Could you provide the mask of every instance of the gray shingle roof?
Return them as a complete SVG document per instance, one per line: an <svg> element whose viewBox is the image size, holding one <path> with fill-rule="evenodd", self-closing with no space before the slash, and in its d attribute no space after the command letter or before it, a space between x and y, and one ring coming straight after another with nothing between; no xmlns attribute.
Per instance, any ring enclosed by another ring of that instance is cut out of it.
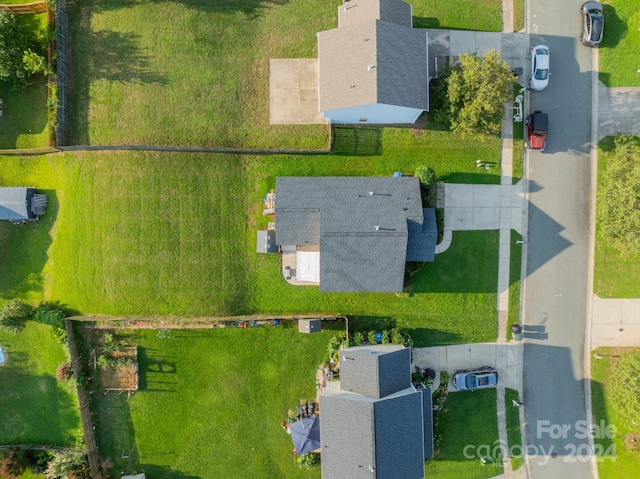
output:
<svg viewBox="0 0 640 479"><path fill-rule="evenodd" d="M403 291L404 271L408 245L412 245L411 259L424 247L424 257L432 256L428 240L434 233L429 228L435 228L435 220L423 228L424 214L421 202L419 179L412 177L277 177L276 184L275 217L276 221L276 245L295 245L314 244L320 246L320 290L325 291ZM419 234L415 240L413 234Z"/></svg>
<svg viewBox="0 0 640 479"><path fill-rule="evenodd" d="M428 85L427 32L381 20L372 20L318 33L319 89L319 110L326 111L376 103L428 110Z"/></svg>
<svg viewBox="0 0 640 479"><path fill-rule="evenodd" d="M409 262L432 262L435 258L435 248L437 240L437 228L435 210L431 208L423 209L423 222L422 224L409 220L408 225L409 235L408 239L406 260Z"/></svg>
<svg viewBox="0 0 640 479"><path fill-rule="evenodd" d="M339 26L343 27L375 20L381 20L412 28L412 6L401 0L359 0L347 2L338 7L338 18Z"/></svg>
<svg viewBox="0 0 640 479"><path fill-rule="evenodd" d="M31 211L28 203L35 190L31 188L23 187L4 187L0 189L0 220L24 220L36 217Z"/></svg>
<svg viewBox="0 0 640 479"><path fill-rule="evenodd" d="M384 345L379 347L373 346L365 348L349 348L340 352L340 385L342 390L353 392L373 398L380 398L411 387L410 364L411 359L410 349L406 348L390 352L384 352Z"/></svg>
<svg viewBox="0 0 640 479"><path fill-rule="evenodd" d="M424 477L424 458L432 456L433 444L430 394L425 395L411 387L410 374L410 350L388 345L373 345L364 347L348 348L340 353L340 390L320 397L320 409L322 457L321 465L323 479L366 478L420 479ZM370 353L377 349L381 352L377 356ZM369 395L358 394L356 390L362 391Z"/></svg>

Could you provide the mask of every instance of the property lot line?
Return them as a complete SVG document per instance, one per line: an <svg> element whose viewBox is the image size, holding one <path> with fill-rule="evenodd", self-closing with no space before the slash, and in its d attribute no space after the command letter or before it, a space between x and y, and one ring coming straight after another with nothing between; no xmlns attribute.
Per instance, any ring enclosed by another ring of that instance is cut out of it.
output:
<svg viewBox="0 0 640 479"><path fill-rule="evenodd" d="M150 145L84 145L80 146L62 146L57 149L60 151L143 151L168 152L207 153L215 153L249 155L324 155L332 152L331 148L318 150L269 149L250 149L226 147L182 146Z"/></svg>

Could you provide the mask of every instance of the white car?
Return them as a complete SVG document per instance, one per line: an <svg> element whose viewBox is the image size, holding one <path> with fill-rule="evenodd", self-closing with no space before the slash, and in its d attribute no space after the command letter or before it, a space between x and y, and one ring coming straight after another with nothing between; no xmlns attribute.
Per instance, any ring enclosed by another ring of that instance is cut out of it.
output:
<svg viewBox="0 0 640 479"><path fill-rule="evenodd" d="M548 86L550 73L549 66L549 50L547 46L543 45L539 45L532 48L529 56L531 60L531 77L529 83L530 88L535 91L541 91Z"/></svg>

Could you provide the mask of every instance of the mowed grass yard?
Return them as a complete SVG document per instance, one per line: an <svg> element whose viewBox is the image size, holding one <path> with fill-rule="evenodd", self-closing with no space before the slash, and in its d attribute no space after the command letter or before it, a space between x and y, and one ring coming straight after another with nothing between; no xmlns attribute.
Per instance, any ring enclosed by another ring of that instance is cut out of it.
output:
<svg viewBox="0 0 640 479"><path fill-rule="evenodd" d="M637 476L637 472L640 468L640 456L635 452L628 449L624 444L625 436L630 433L637 433L637 428L625 422L611 400L609 378L618 356L624 352L624 348L600 348L592 352L591 363L591 388L594 420L594 424L600 425L603 420L606 428L612 425L616 428L615 437L607 437L606 431L602 431L595 439L595 449L597 456L598 475L602 479L624 479ZM596 355L600 356L597 360Z"/></svg>
<svg viewBox="0 0 640 479"><path fill-rule="evenodd" d="M498 438L497 408L496 404L497 393L496 389L487 389L471 392L457 392L449 394L441 411L433 413L439 415L439 424L438 429L442 434L439 453L435 458L427 461L425 469L425 478L456 479L462 477L466 479L485 479L497 476L503 473L502 463L494 453L500 449L496 445ZM487 459L486 466L481 462L480 457Z"/></svg>
<svg viewBox="0 0 640 479"><path fill-rule="evenodd" d="M326 125L269 126L269 58L317 58L316 32L336 28L338 2L307 0L303 2L273 2L265 0L218 1L140 2L129 0L87 0L71 9L69 26L72 34L73 81L71 144L160 144L287 148L323 148L329 145L329 129ZM501 31L501 5L499 0L459 0L444 2L429 0L412 0L415 26Z"/></svg>
<svg viewBox="0 0 640 479"><path fill-rule="evenodd" d="M119 477L119 471L143 471L151 478L245 478L249 477L320 478L319 468L313 471L299 469L290 436L280 426L289 409L295 409L300 399L315 400L315 370L324 358L328 340L336 331L324 330L318 334L302 335L293 328L266 328L202 330L173 330L169 338L160 338L156 331L140 331L132 334L139 347L141 389L127 401L125 395L93 393L93 409L98 415L97 432L101 458L111 460L115 466L112 475ZM131 458L122 459L124 449L126 455L133 450Z"/></svg>
<svg viewBox="0 0 640 479"><path fill-rule="evenodd" d="M77 401L56 379L56 367L67 359L62 348L53 338L50 331L52 327L29 321L22 332L15 335L0 331L0 344L6 356L4 365L0 365L0 438L0 444L39 444L65 446L71 446L81 426Z"/></svg>
<svg viewBox="0 0 640 479"><path fill-rule="evenodd" d="M603 236L600 226L597 223L596 228L595 261L594 268L594 293L603 298L640 298L640 253L631 253L628 258L623 257L618 250L609 245ZM603 182L603 175L606 170L608 153L613 147L613 138L609 137L601 142L598 157L598 183Z"/></svg>
<svg viewBox="0 0 640 479"><path fill-rule="evenodd" d="M634 86L640 86L640 75L637 71L640 67L640 17L638 13L640 9L640 0L603 0L604 7L605 25L603 40L599 48L599 79L606 85L611 87Z"/></svg>

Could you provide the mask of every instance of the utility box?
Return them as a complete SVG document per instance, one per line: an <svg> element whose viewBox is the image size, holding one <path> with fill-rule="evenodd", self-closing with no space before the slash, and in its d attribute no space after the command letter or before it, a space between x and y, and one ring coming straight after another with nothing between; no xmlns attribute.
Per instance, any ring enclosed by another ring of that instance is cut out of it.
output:
<svg viewBox="0 0 640 479"><path fill-rule="evenodd" d="M300 333L306 333L308 334L322 331L321 330L321 319L298 319L298 329Z"/></svg>

